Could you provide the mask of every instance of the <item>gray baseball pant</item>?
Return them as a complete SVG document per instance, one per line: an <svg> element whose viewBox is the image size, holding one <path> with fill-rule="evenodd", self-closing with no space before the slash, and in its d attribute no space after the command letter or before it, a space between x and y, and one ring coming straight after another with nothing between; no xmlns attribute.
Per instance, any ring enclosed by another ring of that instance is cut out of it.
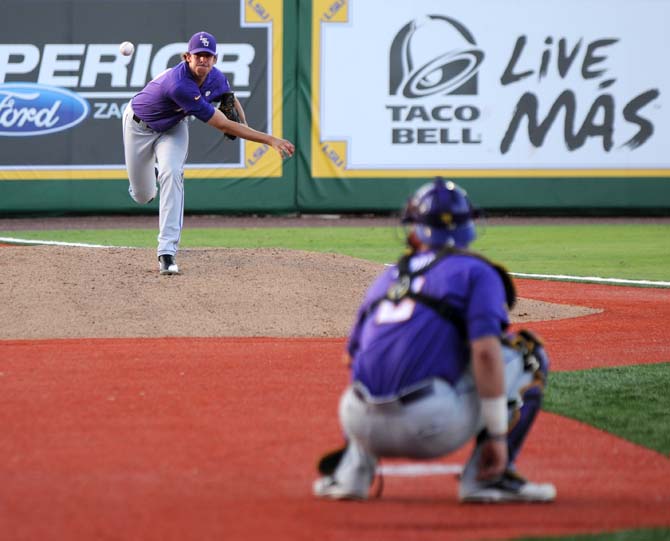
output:
<svg viewBox="0 0 670 541"><path fill-rule="evenodd" d="M348 447L334 474L337 482L346 487L363 487L372 477L378 457L400 457L423 459L440 457L458 450L479 432L485 425L480 412L480 402L471 373L466 373L455 386L441 379L432 379L433 391L430 395L405 405L398 400L377 401L371 397L362 398L366 391L362 385L356 389L357 384L348 387L341 398L339 408L340 421L348 440ZM519 352L507 347L503 347L505 366L505 384L508 401L521 401L520 390L531 382L533 375L524 370L524 362Z"/></svg>
<svg viewBox="0 0 670 541"><path fill-rule="evenodd" d="M157 255L175 255L178 249L183 222L184 206L184 168L188 152L189 136L188 125L186 119L164 132L157 132L142 123L134 121L132 107L128 103L123 116L123 140L126 166L130 185L129 192L132 198L140 204L147 204L157 196L156 180L160 187L159 212L159 226ZM155 167L159 173L156 178Z"/></svg>

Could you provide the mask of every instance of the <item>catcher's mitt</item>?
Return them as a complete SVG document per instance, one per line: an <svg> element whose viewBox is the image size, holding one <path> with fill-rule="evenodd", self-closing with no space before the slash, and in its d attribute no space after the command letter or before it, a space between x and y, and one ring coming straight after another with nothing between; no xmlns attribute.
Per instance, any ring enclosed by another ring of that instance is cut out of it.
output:
<svg viewBox="0 0 670 541"><path fill-rule="evenodd" d="M229 120L240 123L240 118L238 113L235 107L235 97L233 92L227 92L222 95L221 102L219 106L219 109ZM231 140L235 140L237 136L225 133L225 137Z"/></svg>

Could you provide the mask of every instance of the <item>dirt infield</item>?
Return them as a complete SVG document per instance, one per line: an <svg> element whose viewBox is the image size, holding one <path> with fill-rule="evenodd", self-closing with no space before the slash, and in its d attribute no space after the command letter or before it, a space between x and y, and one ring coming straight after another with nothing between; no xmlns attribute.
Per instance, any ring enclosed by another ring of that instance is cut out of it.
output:
<svg viewBox="0 0 670 541"><path fill-rule="evenodd" d="M460 506L456 500L456 478L442 475L412 478L387 477L383 497L363 504L315 501L309 493L317 456L341 442L336 418L337 398L348 377L339 360L358 297L381 266L349 258L282 251L187 251L181 259L208 265L188 265L189 272L177 277L158 277L152 251L106 251L120 272L109 272L100 264L100 252L85 249L5 247L0 250L3 262L0 355L0 502L0 528L12 541L114 539L170 540L199 539L252 540L450 540L503 539L524 535L557 535L648 526L670 526L670 458L574 421L542 412L518 465L527 476L557 483L558 501L551 505ZM662 322L670 321L670 291L517 280L523 303L514 314L515 325L526 325L545 336L554 371L669 360L670 339ZM462 463L466 449L437 463ZM226 272L205 272L223 266Z"/></svg>
<svg viewBox="0 0 670 541"><path fill-rule="evenodd" d="M44 246L31 247L5 246L0 254L4 261L11 261L0 275L0 285L7 284L6 302L13 309L0 311L0 339L25 338L61 338L199 336L341 337L347 334L355 315L358 302L383 265L335 254L322 254L276 249L244 250L182 250L179 261L185 273L175 276L159 276L154 249L98 249ZM560 302L550 303L521 298L512 315L514 321L554 320L591 314L598 310ZM301 317L286 317L293 313Z"/></svg>

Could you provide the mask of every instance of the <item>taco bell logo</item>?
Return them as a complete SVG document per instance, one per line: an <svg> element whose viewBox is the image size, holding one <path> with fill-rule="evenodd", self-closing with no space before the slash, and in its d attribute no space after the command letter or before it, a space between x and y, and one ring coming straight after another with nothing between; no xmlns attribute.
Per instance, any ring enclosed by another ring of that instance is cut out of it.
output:
<svg viewBox="0 0 670 541"><path fill-rule="evenodd" d="M468 29L456 20L442 15L429 15L409 22L398 33L393 40L390 51L389 90L391 95L402 96L413 99L436 95L473 95L477 93L477 72L484 56L483 52L476 47L476 42Z"/></svg>
<svg viewBox="0 0 670 541"><path fill-rule="evenodd" d="M80 123L88 116L89 110L88 102L73 92L62 88L30 83L9 83L0 85L0 136L33 136L52 133L65 130Z"/></svg>
<svg viewBox="0 0 670 541"><path fill-rule="evenodd" d="M477 145L483 143L477 124L481 114L478 105L447 97L477 95L477 73L484 56L483 52L478 48L470 31L457 21L443 15L428 15L411 21L401 28L393 39L390 50L389 75L389 101L385 106L389 113L390 144L403 146L442 145L453 148L463 145Z"/></svg>

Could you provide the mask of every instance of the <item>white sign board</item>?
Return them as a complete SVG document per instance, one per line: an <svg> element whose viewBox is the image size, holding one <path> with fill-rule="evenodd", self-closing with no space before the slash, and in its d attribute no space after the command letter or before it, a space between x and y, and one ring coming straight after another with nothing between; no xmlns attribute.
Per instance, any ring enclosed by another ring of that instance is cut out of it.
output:
<svg viewBox="0 0 670 541"><path fill-rule="evenodd" d="M670 172L670 71L667 67L670 45L667 23L670 19L670 2L655 0L516 0L512 1L482 0L455 2L440 0L364 0L316 1L313 13L313 108L312 167L314 176L418 176L447 170L464 176L573 175L599 176L628 175L667 176Z"/></svg>

